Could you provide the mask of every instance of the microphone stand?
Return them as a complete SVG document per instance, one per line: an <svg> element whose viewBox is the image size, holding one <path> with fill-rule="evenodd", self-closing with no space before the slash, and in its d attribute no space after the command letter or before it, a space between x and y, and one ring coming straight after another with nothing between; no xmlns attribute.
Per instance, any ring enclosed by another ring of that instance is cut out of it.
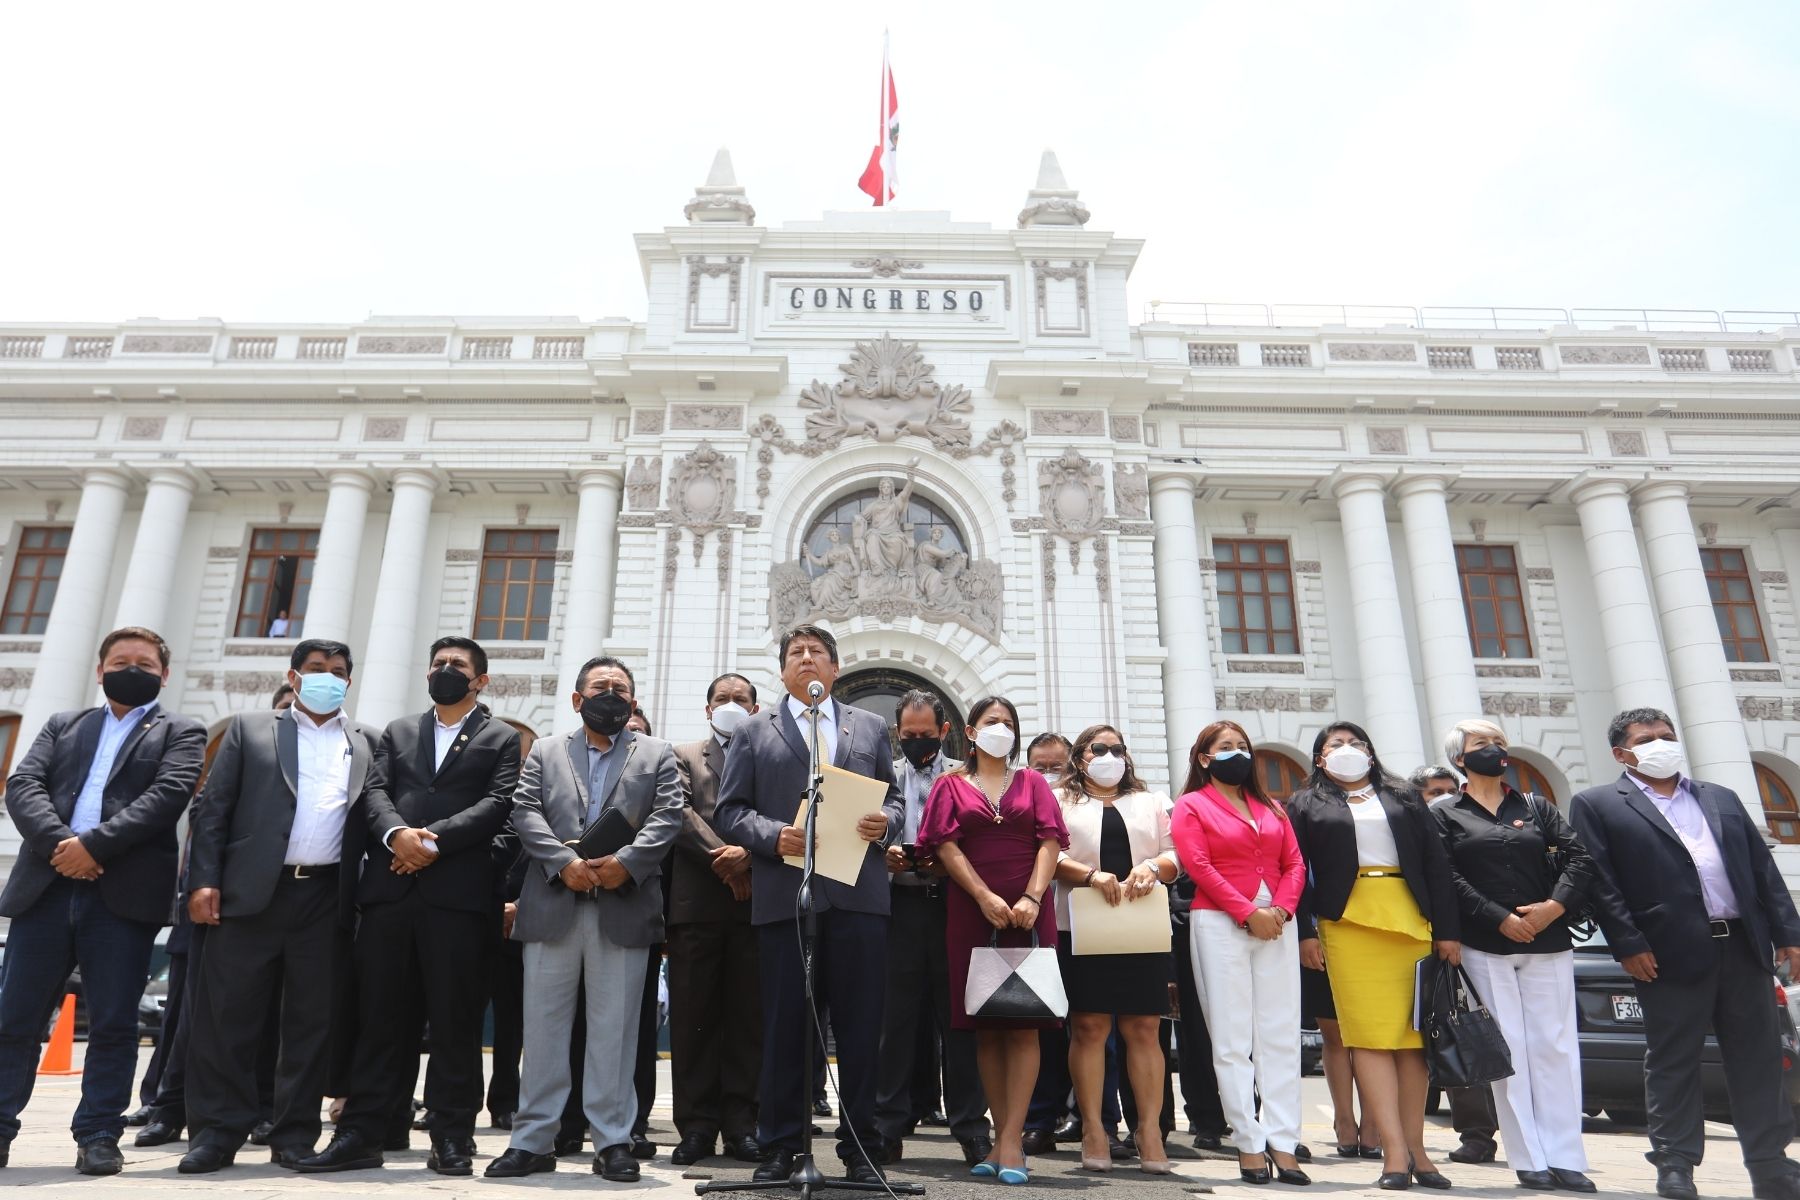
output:
<svg viewBox="0 0 1800 1200"><path fill-rule="evenodd" d="M823 1045L824 1030L818 1024L818 1008L814 1001L818 912L813 902L816 850L815 841L817 813L823 798L819 726L824 690L817 682L809 686L809 705L806 711L810 721L808 785L803 797L807 802L803 833L803 874L798 898L802 924L804 991L808 1029L802 1055L801 1149L791 1174L786 1180L724 1182L708 1180L696 1184L695 1193L792 1190L805 1200L824 1190L905 1195L925 1195L923 1185L897 1182L868 1183L827 1177L819 1170L814 1156L810 1094L816 1048ZM769 1070L772 1065L765 1062L762 1069Z"/></svg>

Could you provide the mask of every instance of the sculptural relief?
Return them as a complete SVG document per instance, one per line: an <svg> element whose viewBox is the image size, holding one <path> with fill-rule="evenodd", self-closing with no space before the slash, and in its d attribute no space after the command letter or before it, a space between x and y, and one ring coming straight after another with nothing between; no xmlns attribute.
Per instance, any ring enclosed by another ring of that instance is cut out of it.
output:
<svg viewBox="0 0 1800 1200"><path fill-rule="evenodd" d="M934 369L923 357L916 342L901 342L884 333L878 340L856 342L850 359L840 367L846 377L834 386L815 379L800 393L800 405L805 411L806 441L832 448L848 436L865 435L889 443L905 433L924 436L943 449L969 445L968 413L973 409L969 391L961 385L942 386L931 376Z"/></svg>
<svg viewBox="0 0 1800 1200"><path fill-rule="evenodd" d="M1066 538L1077 539L1092 535L1099 529L1104 516L1104 487L1103 468L1071 447L1056 459L1039 463L1040 510L1047 527Z"/></svg>
<svg viewBox="0 0 1800 1200"><path fill-rule="evenodd" d="M646 511L655 509L660 488L662 463L660 457L649 461L645 456L639 455L627 473L626 484L628 507L634 510Z"/></svg>

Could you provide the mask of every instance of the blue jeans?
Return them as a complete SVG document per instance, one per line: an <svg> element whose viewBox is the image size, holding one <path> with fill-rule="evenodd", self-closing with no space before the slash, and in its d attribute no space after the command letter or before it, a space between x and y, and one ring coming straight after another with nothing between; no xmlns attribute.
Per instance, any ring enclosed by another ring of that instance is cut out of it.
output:
<svg viewBox="0 0 1800 1200"><path fill-rule="evenodd" d="M106 908L97 884L58 878L26 913L12 919L0 974L0 1142L10 1143L21 1129L18 1117L32 1094L44 1031L61 1001L69 974L79 964L89 1029L82 1078L82 1098L70 1125L77 1144L121 1136L137 1063L138 1034L137 1009L147 981L151 950L160 924L123 919Z"/></svg>

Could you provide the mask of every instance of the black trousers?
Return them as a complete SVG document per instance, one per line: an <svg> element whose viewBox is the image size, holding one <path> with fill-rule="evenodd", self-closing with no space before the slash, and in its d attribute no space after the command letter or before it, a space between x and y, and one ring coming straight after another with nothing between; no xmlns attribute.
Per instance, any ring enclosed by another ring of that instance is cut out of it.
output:
<svg viewBox="0 0 1800 1200"><path fill-rule="evenodd" d="M659 1004L659 983L665 946L660 942L650 947L639 1017L634 1082L637 1107L632 1132L634 1136L647 1136L649 1117L655 1099L660 1025L658 1012Z"/></svg>
<svg viewBox="0 0 1800 1200"><path fill-rule="evenodd" d="M151 1110L150 1119L185 1128L188 1124L185 1092L190 1038L194 1022L193 1004L200 987L199 978L206 927L196 927L190 931L188 952L171 956L170 986L157 1053L163 1060L159 1071L146 1070L145 1085L150 1092L139 1096ZM272 1121L274 1099L274 1068L279 1049L279 988L273 994L256 1060L256 1083L259 1101L259 1121Z"/></svg>
<svg viewBox="0 0 1800 1200"><path fill-rule="evenodd" d="M815 971L820 987L830 999L830 1025L835 1043L840 1110L837 1153L847 1162L859 1158L856 1141L870 1154L876 1153L878 1134L874 1119L884 1001L888 917L833 909L819 915ZM800 1069L811 1024L806 1001L800 934L795 920L758 926L763 1017L763 1069L759 1105L759 1140L765 1148L798 1152L807 1109L807 1083Z"/></svg>
<svg viewBox="0 0 1800 1200"><path fill-rule="evenodd" d="M1491 1086L1483 1085L1478 1087L1452 1088L1447 1091L1454 1131L1465 1141L1484 1138L1492 1141L1496 1137L1498 1126Z"/></svg>
<svg viewBox="0 0 1800 1200"><path fill-rule="evenodd" d="M1730 936L1712 940L1713 959L1702 978L1691 983L1662 979L1635 985L1643 1010L1646 1034L1645 1087L1651 1152L1647 1156L1654 1164L1698 1164L1703 1160L1704 1140L1700 1058L1708 1026L1719 1044L1733 1118L1747 1170L1753 1182L1778 1177L1788 1172L1785 1150L1794 1133L1793 1114L1783 1093L1782 1068L1772 978L1763 952L1752 946L1740 923L1732 921Z"/></svg>
<svg viewBox="0 0 1800 1200"><path fill-rule="evenodd" d="M275 1066L272 1147L311 1151L321 1132L321 1107L329 1074L333 1005L336 981L349 969L349 938L338 922L338 881L335 871L305 879L282 875L265 910L254 915L227 918L206 933L190 1026L185 1095L192 1145L216 1144L235 1151L247 1138L261 1114L255 1066L272 996L280 996L279 1050Z"/></svg>
<svg viewBox="0 0 1800 1200"><path fill-rule="evenodd" d="M486 1095L486 1106L490 1115L515 1113L519 1105L520 1067L523 1044L524 979L523 970L523 944L503 939L490 964L490 999L493 1015L492 1065Z"/></svg>
<svg viewBox="0 0 1800 1200"><path fill-rule="evenodd" d="M754 928L742 922L703 922L671 926L667 934L674 1125L680 1135L710 1139L721 1132L728 1138L756 1135L757 1094L762 1052L762 1014L758 966L758 939Z"/></svg>
<svg viewBox="0 0 1800 1200"><path fill-rule="evenodd" d="M486 1000L482 967L492 914L432 906L414 889L402 900L364 907L355 941L358 1032L351 1063L351 1093L339 1126L360 1132L372 1142L381 1142L395 1108L395 1082L417 1066L419 1017L424 1017L429 1054L423 1097L434 1139L471 1137L482 1100L481 1020Z"/></svg>
<svg viewBox="0 0 1800 1200"><path fill-rule="evenodd" d="M1179 1001L1177 1040L1179 1048L1179 1077L1184 1109L1191 1132L1198 1136L1223 1138L1227 1132L1213 1061L1211 1040L1196 988L1192 957L1188 952L1188 914L1179 912L1174 919L1175 970Z"/></svg>
<svg viewBox="0 0 1800 1200"><path fill-rule="evenodd" d="M139 1088L140 1105L153 1107L170 1062L170 1057L181 1030L187 993L188 953L169 954L169 983L165 998L162 1024L152 1056L145 1069ZM185 1040L182 1045L185 1054Z"/></svg>
<svg viewBox="0 0 1800 1200"><path fill-rule="evenodd" d="M935 1026L945 1031L944 1099L951 1132L960 1142L988 1135L987 1104L977 1065L974 1031L950 1029L949 969L945 934L946 904L943 894L929 895L925 889L893 886L887 946L886 985L875 1115L878 1131L889 1143L902 1141L915 1114L914 1085L919 1059L917 1048L922 1031L927 1037ZM935 1078L935 1051L926 1062Z"/></svg>

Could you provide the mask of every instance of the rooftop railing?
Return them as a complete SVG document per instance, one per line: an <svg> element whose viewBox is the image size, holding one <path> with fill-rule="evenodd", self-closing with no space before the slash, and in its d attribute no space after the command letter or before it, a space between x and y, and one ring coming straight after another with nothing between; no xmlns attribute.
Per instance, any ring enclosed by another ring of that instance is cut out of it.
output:
<svg viewBox="0 0 1800 1200"><path fill-rule="evenodd" d="M1647 332L1701 331L1718 332L1760 332L1800 326L1800 311L1607 308L1281 304L1151 301L1142 313L1146 322L1190 325L1275 328L1338 325L1363 328L1399 327L1421 329L1489 330L1547 330L1556 326L1603 332L1629 329Z"/></svg>

